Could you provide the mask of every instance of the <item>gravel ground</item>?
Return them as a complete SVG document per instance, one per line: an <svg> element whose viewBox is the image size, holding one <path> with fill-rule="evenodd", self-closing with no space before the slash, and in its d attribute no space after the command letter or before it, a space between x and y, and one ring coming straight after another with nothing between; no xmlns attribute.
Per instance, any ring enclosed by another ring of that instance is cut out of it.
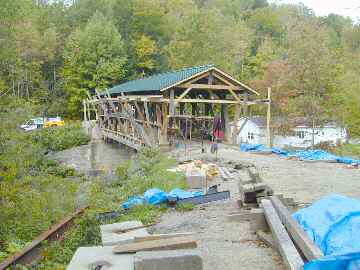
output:
<svg viewBox="0 0 360 270"><path fill-rule="evenodd" d="M311 203L330 193L338 193L360 199L360 169L350 169L344 164L320 162L311 162L290 160L274 155L260 155L242 152L236 150L224 148L219 151L219 157L228 160L245 161L254 164L258 169L265 183L272 187L275 193L282 193L287 197L294 198L296 202L303 203Z"/></svg>
<svg viewBox="0 0 360 270"><path fill-rule="evenodd" d="M202 256L204 264L204 270L268 270L283 269L281 259L277 252L263 244L254 233L250 233L249 223L230 222L226 220L226 215L240 211L236 201L238 198L238 188L235 180L231 180L226 182L221 183L220 190L230 190L231 196L230 200L215 202L197 206L194 210L186 212L171 211L162 216L160 221L153 229L155 233L193 232L198 242L198 246Z"/></svg>
<svg viewBox="0 0 360 270"><path fill-rule="evenodd" d="M238 197L237 183L235 179L221 184L221 190L230 190L232 198L226 201L214 202L196 207L193 211L181 213L176 211L171 211L162 216L161 220L154 228L154 233L187 232L194 232L203 258L205 270L218 270L222 269L231 270L284 269L279 253L261 243L254 234L250 232L249 223L228 222L225 217L231 213L239 211L236 201ZM221 147L218 154L219 159L225 161L237 161L255 164L258 169L265 183L272 187L276 193L282 193L285 197L294 198L296 202L308 204L330 193L338 193L360 199L360 169L351 169L342 164L318 162L309 162L290 160L273 155L260 155L242 152L229 147ZM214 157L212 155L200 154L195 151L190 156L194 158Z"/></svg>

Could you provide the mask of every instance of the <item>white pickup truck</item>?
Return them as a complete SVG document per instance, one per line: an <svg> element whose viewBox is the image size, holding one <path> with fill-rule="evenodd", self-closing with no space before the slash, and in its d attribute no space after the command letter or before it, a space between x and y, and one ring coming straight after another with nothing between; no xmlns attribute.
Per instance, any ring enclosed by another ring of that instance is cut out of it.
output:
<svg viewBox="0 0 360 270"><path fill-rule="evenodd" d="M34 118L29 120L19 127L25 131L29 131L42 128L44 124L44 118Z"/></svg>

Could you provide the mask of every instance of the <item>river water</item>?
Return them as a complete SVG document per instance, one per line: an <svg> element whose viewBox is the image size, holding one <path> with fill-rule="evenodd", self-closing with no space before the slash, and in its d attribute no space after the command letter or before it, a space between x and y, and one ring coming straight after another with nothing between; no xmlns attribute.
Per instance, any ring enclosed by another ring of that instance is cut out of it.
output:
<svg viewBox="0 0 360 270"><path fill-rule="evenodd" d="M100 139L90 141L89 144L76 147L51 154L51 158L55 159L64 165L74 168L77 171L83 173L88 176L96 176L102 174L112 174L120 164L127 160L131 159L135 155L134 151L122 145L115 143L107 143Z"/></svg>

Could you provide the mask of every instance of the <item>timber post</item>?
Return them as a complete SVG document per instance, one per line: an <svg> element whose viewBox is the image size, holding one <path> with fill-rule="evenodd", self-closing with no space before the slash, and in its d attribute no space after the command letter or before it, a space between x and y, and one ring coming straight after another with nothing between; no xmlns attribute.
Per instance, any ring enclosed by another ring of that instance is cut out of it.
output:
<svg viewBox="0 0 360 270"><path fill-rule="evenodd" d="M270 128L271 120L271 89L272 88L268 87L267 92L267 100L268 98L267 105L267 118L266 133L266 137L267 147L271 148L272 147L271 132L271 126Z"/></svg>

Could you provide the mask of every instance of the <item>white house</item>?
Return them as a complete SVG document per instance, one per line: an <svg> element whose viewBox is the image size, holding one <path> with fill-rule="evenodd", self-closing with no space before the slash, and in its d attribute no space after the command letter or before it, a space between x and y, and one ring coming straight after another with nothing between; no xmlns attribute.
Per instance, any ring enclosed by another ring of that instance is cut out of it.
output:
<svg viewBox="0 0 360 270"><path fill-rule="evenodd" d="M272 134L272 142L274 147L287 147L285 146L300 148L306 148L311 146L313 131L314 133L314 145L323 142L330 142L334 144L341 142L343 143L347 141L348 136L346 128L341 127L334 122L329 122L324 124L320 127L316 127L314 130L304 121L298 119L292 130L293 135L284 135ZM237 124L237 128L242 128L237 138L237 143L239 144L243 143L258 144L266 144L266 119L262 117L254 117L240 118ZM279 119L274 119L272 125L280 124L285 121Z"/></svg>

